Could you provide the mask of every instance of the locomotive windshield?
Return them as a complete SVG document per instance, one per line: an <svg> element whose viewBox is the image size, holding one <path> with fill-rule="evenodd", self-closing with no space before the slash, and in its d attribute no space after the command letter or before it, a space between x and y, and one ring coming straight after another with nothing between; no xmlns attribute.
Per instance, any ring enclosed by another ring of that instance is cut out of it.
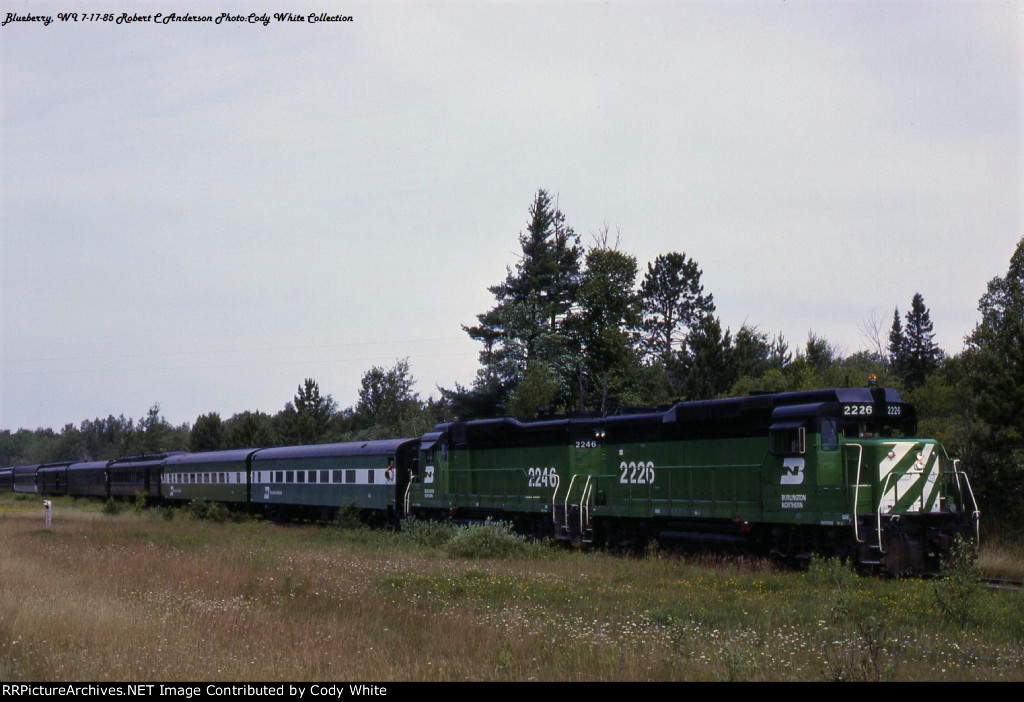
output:
<svg viewBox="0 0 1024 702"><path fill-rule="evenodd" d="M892 403L888 404L842 404L840 423L843 436L847 438L902 438L915 436L917 431L916 411L912 405L901 403Z"/></svg>

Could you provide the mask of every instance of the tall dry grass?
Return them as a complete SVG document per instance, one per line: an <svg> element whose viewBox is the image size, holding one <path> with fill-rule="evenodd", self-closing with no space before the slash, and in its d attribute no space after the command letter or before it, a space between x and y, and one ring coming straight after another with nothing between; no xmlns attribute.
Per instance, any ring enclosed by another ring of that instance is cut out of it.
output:
<svg viewBox="0 0 1024 702"><path fill-rule="evenodd" d="M978 566L987 577L1015 580L1024 580L1024 545L1017 543L1008 543L1001 541L986 541L983 536L982 545L978 557Z"/></svg>
<svg viewBox="0 0 1024 702"><path fill-rule="evenodd" d="M836 594L833 585L819 574L778 571L764 562L737 558L683 559L651 553L639 559L561 550L501 561L447 557L442 549L410 545L389 532L338 531L320 526L280 526L257 522L214 524L179 517L167 522L156 512L107 516L86 505L59 501L52 528L45 529L39 504L0 498L0 679L9 680L797 680L825 678L824 654L862 655L856 628L827 614ZM984 596L975 632L956 632L940 621L927 583L853 578L845 581L849 623L877 614L892 634L884 653L895 679L1020 679L1024 674L1024 603L1018 595ZM971 651L954 672L949 663L954 648Z"/></svg>

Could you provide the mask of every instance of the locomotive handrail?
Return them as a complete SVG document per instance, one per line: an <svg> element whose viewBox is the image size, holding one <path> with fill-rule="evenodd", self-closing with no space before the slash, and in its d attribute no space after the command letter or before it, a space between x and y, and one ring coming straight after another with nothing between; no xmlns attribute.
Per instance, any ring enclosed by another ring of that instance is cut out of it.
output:
<svg viewBox="0 0 1024 702"><path fill-rule="evenodd" d="M862 444L854 443L848 443L847 446L852 446L858 448L858 461L855 482L853 487L854 491L853 510L853 521L855 541L858 543L864 543L859 534L858 506L860 485L860 476L864 449Z"/></svg>
<svg viewBox="0 0 1024 702"><path fill-rule="evenodd" d="M963 485L961 484L960 477L961 473L958 469L959 459L952 459L953 468L951 472L953 484L955 487L960 500L958 505L958 509L967 509L967 504L965 498Z"/></svg>
<svg viewBox="0 0 1024 702"><path fill-rule="evenodd" d="M557 532L558 522L556 505L557 507L557 493L561 483L561 479L557 480L553 491L552 498L551 514L553 526L555 527ZM570 486L571 488L571 481Z"/></svg>
<svg viewBox="0 0 1024 702"><path fill-rule="evenodd" d="M963 489L958 482L961 475L966 483L968 492L973 506L973 510L971 516L974 523L975 533L975 549L980 545L980 512L968 477L966 473L959 470L958 466L961 459L954 459L954 474L957 478L957 487L963 497Z"/></svg>
<svg viewBox="0 0 1024 702"><path fill-rule="evenodd" d="M406 517L410 516L411 502L411 489L414 481L414 477L410 477L409 481L407 482L403 499L404 509L404 513Z"/></svg>
<svg viewBox="0 0 1024 702"><path fill-rule="evenodd" d="M960 473L958 466L960 462L960 459L952 459L953 469L953 476L956 482L956 487L962 499L963 497L963 489L960 483L959 477Z"/></svg>
<svg viewBox="0 0 1024 702"><path fill-rule="evenodd" d="M568 533L569 527L569 502L573 485L578 475L574 473L567 489L564 505L564 513L565 527Z"/></svg>
<svg viewBox="0 0 1024 702"><path fill-rule="evenodd" d="M582 538L584 531L584 525L589 526L590 522L589 511L589 501L592 488L591 482L593 476L588 476L585 484L581 498L580 511L580 533ZM584 512L586 515L586 519L584 519Z"/></svg>
<svg viewBox="0 0 1024 702"><path fill-rule="evenodd" d="M881 513L883 502L887 487L893 474L894 473L887 474L880 493L878 505L876 512L876 525L878 540L878 548L880 553L884 554L885 552L883 545L882 536ZM893 502L898 499L898 494Z"/></svg>

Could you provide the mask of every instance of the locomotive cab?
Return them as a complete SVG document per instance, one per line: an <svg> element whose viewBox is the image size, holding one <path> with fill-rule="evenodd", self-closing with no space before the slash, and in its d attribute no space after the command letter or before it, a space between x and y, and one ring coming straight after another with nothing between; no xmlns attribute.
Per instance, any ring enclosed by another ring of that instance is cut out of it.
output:
<svg viewBox="0 0 1024 702"><path fill-rule="evenodd" d="M871 387L785 393L773 397L766 458L762 472L764 519L770 523L770 550L793 561L820 552L849 556L864 565L873 565L897 574L937 571L957 535L977 543L978 511L966 476L935 439L917 438L917 416L913 406L902 402L894 390Z"/></svg>
<svg viewBox="0 0 1024 702"><path fill-rule="evenodd" d="M900 574L940 570L942 554L948 552L957 536L977 545L979 512L966 476L937 440L917 437L917 416L913 405L902 403L891 391L871 390L873 403L841 403L839 421L846 482L849 486L850 509L854 517L854 541L859 563L882 566L891 573Z"/></svg>

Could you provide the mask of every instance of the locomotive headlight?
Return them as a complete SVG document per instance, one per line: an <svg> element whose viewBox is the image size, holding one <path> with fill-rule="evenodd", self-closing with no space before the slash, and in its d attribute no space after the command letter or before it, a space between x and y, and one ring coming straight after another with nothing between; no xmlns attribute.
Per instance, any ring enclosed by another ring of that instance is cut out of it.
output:
<svg viewBox="0 0 1024 702"><path fill-rule="evenodd" d="M890 450L887 454L887 459L892 460L896 457L894 451Z"/></svg>

